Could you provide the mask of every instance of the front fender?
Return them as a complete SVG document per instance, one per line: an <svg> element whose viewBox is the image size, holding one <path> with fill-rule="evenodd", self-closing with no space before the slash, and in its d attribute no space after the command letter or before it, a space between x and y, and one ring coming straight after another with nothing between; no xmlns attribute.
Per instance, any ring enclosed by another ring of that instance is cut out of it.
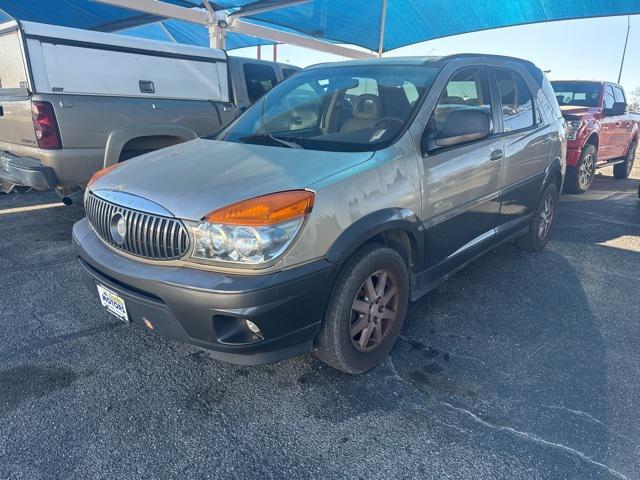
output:
<svg viewBox="0 0 640 480"><path fill-rule="evenodd" d="M413 211L403 208L386 208L366 215L352 224L339 236L325 255L326 259L331 262L342 262L348 258L361 246L376 235L393 230L401 230L407 233L412 244L415 265L422 265L422 261L424 242L423 227L420 219Z"/></svg>

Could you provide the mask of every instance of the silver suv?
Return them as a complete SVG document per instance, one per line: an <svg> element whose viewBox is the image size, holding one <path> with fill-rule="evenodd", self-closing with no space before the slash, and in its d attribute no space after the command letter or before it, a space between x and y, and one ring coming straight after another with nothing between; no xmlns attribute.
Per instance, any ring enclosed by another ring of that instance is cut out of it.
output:
<svg viewBox="0 0 640 480"><path fill-rule="evenodd" d="M212 351L215 357L242 365L267 363L311 351L328 364L348 373L364 372L385 359L401 332L409 301L414 301L480 254L513 239L525 250L540 251L545 247L554 224L556 206L565 171L566 144L562 117L551 87L540 69L525 60L494 56L456 55L443 58L394 58L320 65L301 71L272 90L215 138L203 138L154 152L96 173L84 194L87 217L74 225L73 240L89 287L115 317L141 324L150 330Z"/></svg>

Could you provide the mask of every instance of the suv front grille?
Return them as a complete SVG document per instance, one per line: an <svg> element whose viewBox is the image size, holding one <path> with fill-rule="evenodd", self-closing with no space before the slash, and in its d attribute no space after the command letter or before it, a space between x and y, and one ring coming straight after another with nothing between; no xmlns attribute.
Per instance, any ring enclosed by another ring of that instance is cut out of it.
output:
<svg viewBox="0 0 640 480"><path fill-rule="evenodd" d="M180 258L188 252L189 246L189 237L186 227L177 219L155 215L131 209L110 203L90 193L85 203L85 209L88 220L101 239L115 248L140 257L157 260L168 260ZM113 220L124 219L124 236L119 234Z"/></svg>

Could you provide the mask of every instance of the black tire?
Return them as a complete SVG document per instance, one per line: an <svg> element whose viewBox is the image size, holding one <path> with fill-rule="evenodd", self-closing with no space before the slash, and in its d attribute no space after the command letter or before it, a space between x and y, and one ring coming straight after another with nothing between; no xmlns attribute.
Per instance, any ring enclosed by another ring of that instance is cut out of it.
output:
<svg viewBox="0 0 640 480"><path fill-rule="evenodd" d="M597 150L595 146L587 143L583 148L579 159L575 167L567 167L564 186L564 190L569 193L580 194L586 192L592 185L596 170L597 160Z"/></svg>
<svg viewBox="0 0 640 480"><path fill-rule="evenodd" d="M355 374L365 372L382 362L393 348L401 331L408 306L409 294L409 275L406 263L396 250L378 245L369 245L356 252L345 264L330 294L324 320L314 352L318 358L327 364L346 373ZM362 295L369 290L369 278L376 297L370 301ZM370 313L374 309L380 309L378 313L361 314L363 304ZM391 298L381 308L382 296ZM395 293L394 297L388 297L393 293L395 284ZM358 331L360 325L367 326ZM393 319L386 318L394 313ZM384 287L380 288L384 278Z"/></svg>
<svg viewBox="0 0 640 480"><path fill-rule="evenodd" d="M633 166L635 158L637 146L637 142L634 140L631 144L628 151L624 162L619 164L614 165L613 169L614 177L617 179L625 179L629 177L631 173Z"/></svg>
<svg viewBox="0 0 640 480"><path fill-rule="evenodd" d="M536 207L533 217L529 225L529 231L515 240L518 247L526 251L539 252L544 250L548 242L554 226L557 215L557 207L559 195L556 185L552 183L545 188Z"/></svg>

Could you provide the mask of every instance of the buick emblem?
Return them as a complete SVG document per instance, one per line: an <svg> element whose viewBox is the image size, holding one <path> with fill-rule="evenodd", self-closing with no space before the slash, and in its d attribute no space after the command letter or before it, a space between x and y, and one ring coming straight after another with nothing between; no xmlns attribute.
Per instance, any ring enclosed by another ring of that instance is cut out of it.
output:
<svg viewBox="0 0 640 480"><path fill-rule="evenodd" d="M110 223L110 232L113 239L118 245L124 245L127 229L127 224L126 219L121 213L117 212L112 215Z"/></svg>

